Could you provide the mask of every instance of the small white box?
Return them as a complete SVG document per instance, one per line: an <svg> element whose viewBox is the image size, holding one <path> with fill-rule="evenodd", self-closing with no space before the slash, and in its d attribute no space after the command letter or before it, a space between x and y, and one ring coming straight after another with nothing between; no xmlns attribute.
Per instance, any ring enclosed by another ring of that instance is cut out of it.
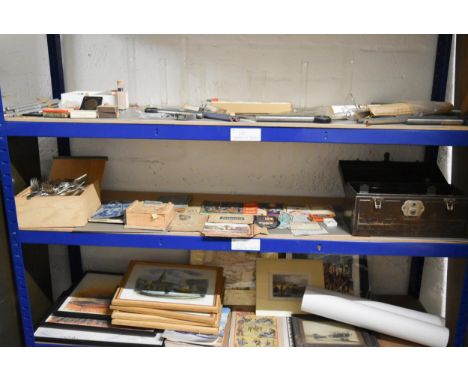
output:
<svg viewBox="0 0 468 382"><path fill-rule="evenodd" d="M109 91L74 91L72 92L62 93L61 96L60 107L71 108L80 107L84 96L94 96L103 97L102 105L117 106L115 92Z"/></svg>

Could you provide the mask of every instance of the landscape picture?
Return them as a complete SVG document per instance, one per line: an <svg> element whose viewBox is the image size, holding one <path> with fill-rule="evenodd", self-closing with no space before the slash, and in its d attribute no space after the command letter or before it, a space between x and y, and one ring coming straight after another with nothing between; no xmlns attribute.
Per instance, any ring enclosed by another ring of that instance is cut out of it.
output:
<svg viewBox="0 0 468 382"><path fill-rule="evenodd" d="M271 280L272 284L272 298L298 299L302 298L309 281L309 276L306 274L272 274Z"/></svg>
<svg viewBox="0 0 468 382"><path fill-rule="evenodd" d="M124 287L121 292L119 298L125 300L131 300L182 304L213 305L215 292L217 273L217 269L201 269L190 265L178 267L160 264L142 263L136 263L132 269L126 282Z"/></svg>
<svg viewBox="0 0 468 382"><path fill-rule="evenodd" d="M332 346L361 346L364 344L362 339L359 335L357 331L348 325L329 321L318 322L314 321L304 321L302 323L305 342L308 346L321 346L325 345Z"/></svg>
<svg viewBox="0 0 468 382"><path fill-rule="evenodd" d="M73 297L68 297L60 307L58 311L64 312L79 313L109 316L111 313L109 309L111 299L95 298Z"/></svg>
<svg viewBox="0 0 468 382"><path fill-rule="evenodd" d="M200 278L199 272L176 269L164 269L159 274L153 274L152 277L139 277L137 280L134 288L137 293L148 296L173 298L177 299L178 298L195 299L204 297L206 295L208 286L208 279Z"/></svg>

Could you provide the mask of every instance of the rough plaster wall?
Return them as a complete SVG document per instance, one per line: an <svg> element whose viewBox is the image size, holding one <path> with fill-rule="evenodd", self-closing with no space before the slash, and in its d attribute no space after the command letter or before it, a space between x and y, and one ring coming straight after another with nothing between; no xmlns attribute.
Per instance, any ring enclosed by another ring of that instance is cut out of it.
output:
<svg viewBox="0 0 468 382"><path fill-rule="evenodd" d="M50 98L52 93L50 80L47 44L45 35L0 35L0 86L2 93L3 106L13 106L35 102L37 98ZM57 155L56 142L55 138L39 138L39 148L41 156L41 170L42 174L47 174L49 170L52 156Z"/></svg>

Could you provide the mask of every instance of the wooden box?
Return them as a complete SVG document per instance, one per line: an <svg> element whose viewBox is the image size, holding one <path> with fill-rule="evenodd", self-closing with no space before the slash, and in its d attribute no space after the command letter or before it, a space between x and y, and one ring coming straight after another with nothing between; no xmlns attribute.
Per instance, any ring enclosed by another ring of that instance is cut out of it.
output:
<svg viewBox="0 0 468 382"><path fill-rule="evenodd" d="M144 201L135 201L126 209L125 226L127 228L137 228L153 230L166 230L176 214L174 206L171 202L167 203L159 203Z"/></svg>
<svg viewBox="0 0 468 382"><path fill-rule="evenodd" d="M30 186L19 193L15 198L16 207L18 219L18 225L20 229L54 228L65 228L83 226L87 224L89 218L101 205L100 199L101 183L107 158L65 157L60 157L53 160L49 180L71 179L76 178L86 173L88 175L87 180L88 184L83 192L77 196L35 196L29 199L26 198L31 192Z"/></svg>
<svg viewBox="0 0 468 382"><path fill-rule="evenodd" d="M448 184L440 170L435 163L421 162L392 162L387 159L383 161L340 161L339 165L343 180L346 198L344 217L350 228L352 235L361 236L392 236L415 237L466 237L468 206L468 197L464 196L462 192L452 185Z"/></svg>

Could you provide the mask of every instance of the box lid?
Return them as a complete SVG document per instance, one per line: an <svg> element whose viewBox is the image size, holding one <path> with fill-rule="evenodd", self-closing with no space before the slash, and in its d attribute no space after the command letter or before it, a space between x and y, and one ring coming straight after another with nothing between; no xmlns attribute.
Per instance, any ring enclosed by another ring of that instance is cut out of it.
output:
<svg viewBox="0 0 468 382"><path fill-rule="evenodd" d="M104 172L105 164L107 160L107 157L57 157L53 159L51 169L49 176L49 180L55 180L76 178L86 173L88 176L88 183L97 183L100 188Z"/></svg>
<svg viewBox="0 0 468 382"><path fill-rule="evenodd" d="M355 188L360 191L365 191L375 193L406 193L413 194L417 193L424 194L451 194L455 191L448 183L436 163L426 162L396 162L387 160L380 161L340 160L339 165L342 176L345 183L350 183ZM367 185L368 189L367 188L358 185Z"/></svg>

